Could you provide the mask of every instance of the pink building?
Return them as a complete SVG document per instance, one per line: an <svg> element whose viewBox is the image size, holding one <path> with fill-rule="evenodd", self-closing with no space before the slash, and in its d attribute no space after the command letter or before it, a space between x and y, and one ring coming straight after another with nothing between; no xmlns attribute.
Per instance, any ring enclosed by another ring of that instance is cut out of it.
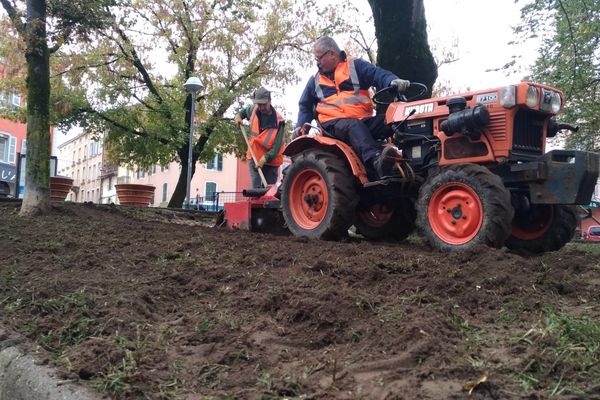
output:
<svg viewBox="0 0 600 400"><path fill-rule="evenodd" d="M17 176L18 154L26 154L27 142L27 128L26 124L5 119L0 118L0 196L10 196L17 197L17 187L16 189ZM0 92L0 111L10 111L11 109L20 108L25 106L25 100L19 93L13 92ZM0 79L7 77L2 65L0 65ZM50 136L52 141L53 128L51 129Z"/></svg>
<svg viewBox="0 0 600 400"><path fill-rule="evenodd" d="M220 205L222 206L223 199L232 197L234 193L239 192L246 188L251 187L248 166L245 161L238 159L234 156L229 154L224 155L218 154L215 158L207 163L200 163L196 164L196 170L191 182L190 195L193 204L198 204L207 209L214 209ZM139 183L156 186L153 206L166 207L175 189L182 167L175 161L166 166L154 166L148 170L142 169L133 170L120 167L116 172L117 178L117 183ZM103 202L117 202L115 190L107 185L103 188ZM220 196L219 204L215 203Z"/></svg>

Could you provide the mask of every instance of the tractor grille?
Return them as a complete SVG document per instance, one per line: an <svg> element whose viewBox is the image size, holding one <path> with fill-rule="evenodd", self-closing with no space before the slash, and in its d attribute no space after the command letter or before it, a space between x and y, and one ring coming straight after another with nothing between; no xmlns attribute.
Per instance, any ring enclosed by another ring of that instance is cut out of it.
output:
<svg viewBox="0 0 600 400"><path fill-rule="evenodd" d="M519 110L515 116L513 134L513 153L532 155L541 155L542 153L544 133L544 127L546 116L526 110Z"/></svg>
<svg viewBox="0 0 600 400"><path fill-rule="evenodd" d="M496 113L490 113L490 122L487 128L490 135L498 142L504 142L507 138L507 133L506 124L507 114L503 111Z"/></svg>

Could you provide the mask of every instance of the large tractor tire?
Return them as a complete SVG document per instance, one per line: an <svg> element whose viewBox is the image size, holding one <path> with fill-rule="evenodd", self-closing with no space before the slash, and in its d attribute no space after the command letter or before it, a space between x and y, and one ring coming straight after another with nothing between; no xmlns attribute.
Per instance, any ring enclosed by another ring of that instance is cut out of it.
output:
<svg viewBox="0 0 600 400"><path fill-rule="evenodd" d="M416 212L414 202L409 199L402 199L394 204L388 203L384 204L378 203L363 207L359 206L356 216L354 224L358 233L364 236L366 239L374 241L402 241L415 230Z"/></svg>
<svg viewBox="0 0 600 400"><path fill-rule="evenodd" d="M291 165L287 168L285 178L282 184L281 198L283 215L289 229L294 235L328 240L338 240L348 235L348 228L352 225L358 198L355 183L355 179L345 161L335 154L323 150L311 149L303 152L294 157Z"/></svg>
<svg viewBox="0 0 600 400"><path fill-rule="evenodd" d="M501 248L511 232L514 210L511 204L510 192L505 188L501 179L482 166L474 164L461 164L441 169L437 174L430 177L420 189L417 205L417 225L421 233L434 248L445 251L460 251L470 249L477 245L482 244L497 248Z"/></svg>
<svg viewBox="0 0 600 400"><path fill-rule="evenodd" d="M539 254L550 251L555 251L561 248L573 238L578 222L578 217L576 208L572 206L561 205L533 204L526 208L522 209L517 208L513 221L511 234L505 243L508 248L515 251L524 251L530 253Z"/></svg>

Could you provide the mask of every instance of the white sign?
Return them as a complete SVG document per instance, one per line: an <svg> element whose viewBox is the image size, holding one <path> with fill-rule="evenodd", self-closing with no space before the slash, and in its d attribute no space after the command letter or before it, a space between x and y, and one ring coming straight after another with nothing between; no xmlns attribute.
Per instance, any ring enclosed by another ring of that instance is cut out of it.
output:
<svg viewBox="0 0 600 400"><path fill-rule="evenodd" d="M477 103L484 104L489 103L493 103L497 102L497 93L493 92L495 93L488 93L477 95L476 100Z"/></svg>
<svg viewBox="0 0 600 400"><path fill-rule="evenodd" d="M426 113L433 112L434 108L434 103L424 103L426 104L422 104L413 106L409 106L405 107L404 111L404 115L406 116L410 115L413 110L415 110L414 114L421 114Z"/></svg>

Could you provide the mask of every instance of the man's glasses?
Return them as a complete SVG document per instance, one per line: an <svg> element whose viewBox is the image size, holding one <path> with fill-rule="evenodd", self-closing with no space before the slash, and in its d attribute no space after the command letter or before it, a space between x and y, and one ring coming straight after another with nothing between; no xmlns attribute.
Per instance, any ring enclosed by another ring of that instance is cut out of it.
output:
<svg viewBox="0 0 600 400"><path fill-rule="evenodd" d="M325 52L321 55L320 56L316 56L314 59L317 63L321 63L320 62L324 56L330 52L331 51L327 51Z"/></svg>

